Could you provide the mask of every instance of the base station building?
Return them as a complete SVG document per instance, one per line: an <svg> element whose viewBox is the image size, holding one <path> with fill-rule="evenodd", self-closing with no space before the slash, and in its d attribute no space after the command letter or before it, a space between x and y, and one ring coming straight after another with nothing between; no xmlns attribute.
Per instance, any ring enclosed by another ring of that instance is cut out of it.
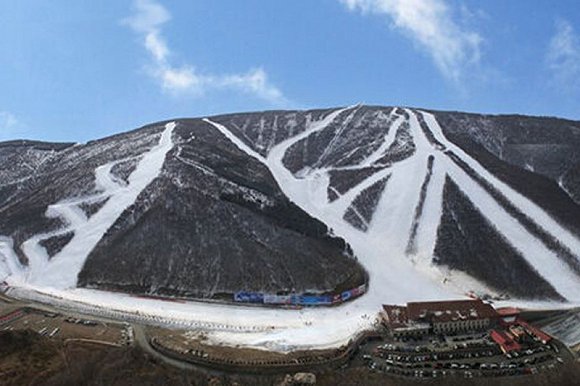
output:
<svg viewBox="0 0 580 386"><path fill-rule="evenodd" d="M390 305L383 305L383 309L380 314L383 323L395 337L417 337L431 333L442 334L458 333L488 329L495 324L498 317L496 310L490 305L478 299L471 300L446 301L424 302L410 302L406 306Z"/></svg>

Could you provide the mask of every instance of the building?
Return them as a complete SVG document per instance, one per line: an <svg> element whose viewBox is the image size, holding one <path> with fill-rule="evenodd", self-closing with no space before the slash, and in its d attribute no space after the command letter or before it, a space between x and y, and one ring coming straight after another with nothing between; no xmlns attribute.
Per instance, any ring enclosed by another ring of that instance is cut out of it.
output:
<svg viewBox="0 0 580 386"><path fill-rule="evenodd" d="M503 353L505 354L511 351L519 351L521 348L520 344L515 341L513 336L507 332L503 332L496 330L492 330L490 335L493 341L498 344Z"/></svg>
<svg viewBox="0 0 580 386"><path fill-rule="evenodd" d="M488 329L495 323L498 315L492 306L478 299L468 300L423 302L409 302L406 306L384 305L380 315L384 323L394 336L420 336L428 333L443 334L450 334Z"/></svg>
<svg viewBox="0 0 580 386"><path fill-rule="evenodd" d="M500 323L507 324L514 323L520 314L520 310L516 308L512 307L501 307L496 310L500 319Z"/></svg>
<svg viewBox="0 0 580 386"><path fill-rule="evenodd" d="M397 337L412 336L419 337L428 334L432 326L428 323L409 321L407 314L407 307L395 305L383 305L383 309L380 314L384 324L388 327L393 336Z"/></svg>
<svg viewBox="0 0 580 386"><path fill-rule="evenodd" d="M549 343L552 339L552 337L541 330L527 323L527 322L520 318L518 318L515 323L523 328L532 336L538 341L539 341L544 344L545 344Z"/></svg>
<svg viewBox="0 0 580 386"><path fill-rule="evenodd" d="M489 328L495 321L497 317L497 313L493 307L479 299L436 302L419 302L407 304L409 318L412 320L424 320L431 323L434 333L440 333L445 334L481 330Z"/></svg>

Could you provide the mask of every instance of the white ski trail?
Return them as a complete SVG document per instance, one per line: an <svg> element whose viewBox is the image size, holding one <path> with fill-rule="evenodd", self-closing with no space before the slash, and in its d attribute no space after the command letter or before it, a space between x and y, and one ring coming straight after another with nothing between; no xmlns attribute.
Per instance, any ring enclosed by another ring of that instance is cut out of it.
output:
<svg viewBox="0 0 580 386"><path fill-rule="evenodd" d="M372 153L356 166L358 168L370 167L383 156L393 143L395 140L396 133L399 127L405 120L404 116L398 116L391 124L388 130L388 132L383 138L381 145Z"/></svg>
<svg viewBox="0 0 580 386"><path fill-rule="evenodd" d="M538 239L532 235L513 217L484 189L461 169L450 160L445 160L449 176L455 181L462 191L466 193L472 203L477 207L480 212L508 241L513 247L517 249L533 268L544 278L565 298L570 301L580 302L580 280L558 256L550 250Z"/></svg>
<svg viewBox="0 0 580 386"><path fill-rule="evenodd" d="M437 238L437 231L441 221L442 214L443 192L446 173L442 166L441 160L442 156L439 154L434 154L434 160L431 178L428 186L422 213L419 220L415 242L415 251L412 256L415 262L428 266L432 266L432 260Z"/></svg>
<svg viewBox="0 0 580 386"><path fill-rule="evenodd" d="M304 131L275 145L270 151L266 159L267 165L285 194L299 206L315 215L320 212L321 206L327 201L326 197L326 193L317 187L307 189L309 183L305 183L305 179L298 179L283 165L283 159L288 149L301 140L316 132L323 130L331 123L343 112L353 108L354 107L347 107L342 109L336 110L329 114L321 120L312 122ZM322 177L320 173L318 176L309 176L309 180L315 184L328 177ZM312 191L321 192L315 196L312 195Z"/></svg>
<svg viewBox="0 0 580 386"><path fill-rule="evenodd" d="M80 209L60 209L60 213L64 215L65 221L69 221L71 225L68 230L74 231L74 236L68 244L49 261L43 248L34 240L26 252L31 261L30 270L30 281L37 285L56 288L70 288L76 285L78 275L87 257L104 235L117 219L129 206L133 204L141 192L159 175L165 160L166 155L173 146L171 137L176 124L172 122L166 125L158 144L146 153L142 157L136 168L130 176L128 186L120 186L110 178L110 170L113 163L97 168L97 185L105 189L106 194L110 194L110 198L99 211L84 222L78 218Z"/></svg>
<svg viewBox="0 0 580 386"><path fill-rule="evenodd" d="M578 257L580 250L580 240L567 229L561 225L541 208L530 200L503 182L492 174L474 159L457 146L448 140L444 135L441 128L433 115L425 112L417 112L423 115L427 124L437 139L457 155L480 175L497 189L513 204L521 211L542 227L548 233L563 244Z"/></svg>
<svg viewBox="0 0 580 386"><path fill-rule="evenodd" d="M219 131L224 135L237 147L242 151L252 157L264 164L266 164L265 158L254 150L243 141L234 135L228 128L223 125L213 121L208 118L204 118L203 121L211 125Z"/></svg>

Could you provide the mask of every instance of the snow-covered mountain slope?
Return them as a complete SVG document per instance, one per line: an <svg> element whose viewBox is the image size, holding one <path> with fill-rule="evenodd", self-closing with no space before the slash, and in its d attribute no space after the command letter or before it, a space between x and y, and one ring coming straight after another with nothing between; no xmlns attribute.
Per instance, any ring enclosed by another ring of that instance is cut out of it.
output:
<svg viewBox="0 0 580 386"><path fill-rule="evenodd" d="M27 171L7 154L25 152L16 144L0 148L0 164L5 178L0 183L0 274L13 284L68 288L78 286L136 292L215 298L239 290L267 291L334 291L366 281L365 272L351 255L345 239L369 276L369 299L397 300L463 295L467 292L519 298L580 301L580 208L575 178L580 148L572 146L580 137L580 123L527 117L490 117L458 113L443 113L391 107L354 106L340 109L233 114L202 119L183 119L155 125L84 145L55 146L46 154L27 155L32 160L44 159Z"/></svg>
<svg viewBox="0 0 580 386"><path fill-rule="evenodd" d="M366 272L352 257L345 242L329 235L327 227L290 202L282 192L266 167L241 151L217 130L200 119L157 124L129 133L67 148L33 171L18 195L0 206L1 279L12 273L9 280L39 287L66 288L80 286L137 293L230 299L235 290L262 291L333 292L355 287L366 282ZM19 164L3 164L3 168L20 168Z"/></svg>
<svg viewBox="0 0 580 386"><path fill-rule="evenodd" d="M505 293L518 297L580 300L580 207L555 183L539 175L513 166L476 147L479 120L475 119L465 125L473 128L464 132L455 126L443 129L433 113L410 109L355 106L346 109L327 111L258 113L218 117L214 119L263 158L287 194L310 213L321 219L352 244L363 265L369 267L371 283L384 277L388 280L398 280L391 273L394 266L410 265L430 278L448 283L448 287L465 291ZM556 134L561 138L577 139L579 125L575 122L567 132ZM551 126L546 126L540 141L549 142ZM455 143L448 139L458 133L464 136ZM359 244L372 251L356 249ZM452 113L442 113L444 121ZM513 126L514 131L521 130L521 126Z"/></svg>
<svg viewBox="0 0 580 386"><path fill-rule="evenodd" d="M572 197L580 205L580 154L578 150L580 146L580 123L563 119L542 117L530 117L513 115L503 116L498 116L437 112L437 117L449 137L459 143L471 142L479 145L498 158L508 163L536 173L558 183L562 189Z"/></svg>

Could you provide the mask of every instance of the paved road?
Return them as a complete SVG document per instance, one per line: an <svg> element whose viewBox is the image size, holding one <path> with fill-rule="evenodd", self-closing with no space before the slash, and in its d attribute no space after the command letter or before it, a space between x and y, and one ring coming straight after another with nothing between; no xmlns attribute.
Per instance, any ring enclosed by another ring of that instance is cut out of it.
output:
<svg viewBox="0 0 580 386"><path fill-rule="evenodd" d="M194 370L198 372L202 372L208 375L215 376L223 375L223 373L205 368L200 366L197 366L188 362L180 361L169 357L155 350L150 344L146 334L144 326L140 325L133 325L135 344L142 348L146 352L156 358L168 364L184 370Z"/></svg>

